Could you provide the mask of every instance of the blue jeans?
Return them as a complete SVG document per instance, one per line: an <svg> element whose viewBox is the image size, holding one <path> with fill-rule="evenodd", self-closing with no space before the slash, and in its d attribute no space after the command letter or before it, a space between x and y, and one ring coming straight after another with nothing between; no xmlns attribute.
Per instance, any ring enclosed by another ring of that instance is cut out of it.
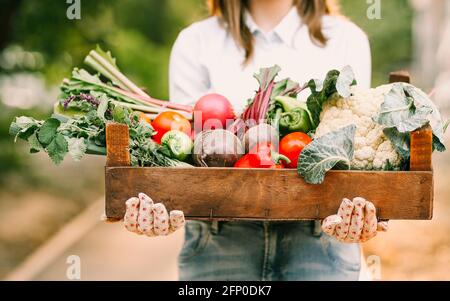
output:
<svg viewBox="0 0 450 301"><path fill-rule="evenodd" d="M275 281L288 280L358 280L361 268L360 248L358 244L344 244L322 233L314 222L211 222L189 221L186 226L185 242L179 258L179 264L180 280L230 280L239 281L252 280Z"/></svg>

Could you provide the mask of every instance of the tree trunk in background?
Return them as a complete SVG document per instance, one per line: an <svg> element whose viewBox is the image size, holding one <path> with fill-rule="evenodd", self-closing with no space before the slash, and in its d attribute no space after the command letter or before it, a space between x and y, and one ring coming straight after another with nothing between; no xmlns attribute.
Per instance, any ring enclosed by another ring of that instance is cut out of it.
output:
<svg viewBox="0 0 450 301"><path fill-rule="evenodd" d="M442 111L450 111L450 11L450 1L446 0L411 0L412 5L415 10L415 16L413 24L414 38L414 65L415 77L425 89L435 89L434 101L441 107Z"/></svg>
<svg viewBox="0 0 450 301"><path fill-rule="evenodd" d="M12 30L12 25L15 15L19 8L21 4L22 0L2 0L0 3L1 7L0 12L0 51L8 44L9 40L9 36Z"/></svg>

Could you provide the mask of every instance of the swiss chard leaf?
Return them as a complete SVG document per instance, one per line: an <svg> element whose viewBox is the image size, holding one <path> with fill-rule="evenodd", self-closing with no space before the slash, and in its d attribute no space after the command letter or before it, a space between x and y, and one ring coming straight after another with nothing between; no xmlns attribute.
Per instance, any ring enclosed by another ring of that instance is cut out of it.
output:
<svg viewBox="0 0 450 301"><path fill-rule="evenodd" d="M296 82L292 81L292 80L288 78L280 81L276 83L275 84L271 94L271 99L273 100L277 97L281 96L285 96L296 97L299 92L301 89L300 85Z"/></svg>
<svg viewBox="0 0 450 301"><path fill-rule="evenodd" d="M275 78L281 70L281 68L277 65L274 66L270 68L261 68L259 73L254 75L254 78L258 81L260 86L260 90L263 91L267 90L268 87L270 83L274 81Z"/></svg>
<svg viewBox="0 0 450 301"><path fill-rule="evenodd" d="M305 147L301 153L298 163L298 174L304 178L305 182L312 184L319 184L323 182L326 172L333 168L338 169L350 169L354 153L354 140L356 129L356 125L349 125L338 130L327 134L314 140L314 141Z"/></svg>

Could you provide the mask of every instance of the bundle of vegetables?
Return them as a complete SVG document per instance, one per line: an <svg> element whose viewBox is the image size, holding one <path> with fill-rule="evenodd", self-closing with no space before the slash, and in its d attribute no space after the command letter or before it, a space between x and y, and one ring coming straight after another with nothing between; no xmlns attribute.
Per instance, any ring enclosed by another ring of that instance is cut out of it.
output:
<svg viewBox="0 0 450 301"><path fill-rule="evenodd" d="M70 79L65 79L60 87L61 91L59 104L55 105L55 113L71 117L77 114L82 114L89 110L84 100L96 102L101 97L107 97L111 102L133 110L147 113L149 118L153 119L160 113L168 110L177 112L189 119L192 119L192 107L155 99L150 96L137 86L122 73L117 66L115 58L113 58L110 52L106 52L98 47L96 50L92 50L85 59L85 64L93 69L97 74L92 74L84 69L74 68ZM101 76L108 81L103 82Z"/></svg>
<svg viewBox="0 0 450 301"><path fill-rule="evenodd" d="M166 113L175 114L188 124L190 133L190 123L184 116L192 118L192 108L164 101L153 99L123 75L117 67L115 60L109 52L104 52L99 48L90 52L84 62L99 74L94 75L83 69L74 68L71 79L64 80L60 88L61 92L60 99L54 106L54 115L46 120L37 120L27 116L17 117L10 126L10 134L18 138L28 141L32 153L45 151L55 164L59 164L68 152L76 162L81 159L84 154L93 154L106 155L105 129L108 122L116 122L128 125L130 134L130 143L131 163L135 166L165 166L169 167L182 166L186 167L190 165L179 160L187 160L187 155L191 153L192 143L190 137L180 132L172 133L166 136L161 146L151 138L157 134L149 122L150 118ZM109 80L103 83L101 76ZM165 133L159 132L161 136Z"/></svg>
<svg viewBox="0 0 450 301"><path fill-rule="evenodd" d="M190 165L167 156L165 147L158 144L150 138L154 133L153 128L146 122L139 119L139 114L106 98L102 98L98 103L88 99L79 98L78 102L83 105L85 115L79 115L75 118L69 118L56 115L46 120L36 120L27 116L17 117L10 126L10 134L23 140L28 141L31 153L36 153L42 151L46 152L55 164L61 163L66 155L69 154L77 162L86 154L106 155L106 135L105 131L107 122L115 122L127 124L129 128L131 162L133 166L190 167Z"/></svg>
<svg viewBox="0 0 450 301"><path fill-rule="evenodd" d="M365 90L357 87L352 68L346 67L340 72L334 69L328 73L324 81L311 80L308 85L311 90L311 94L307 101L307 106L311 116L314 141L305 147L299 158L298 165L298 172L307 182L316 184L322 182L327 171L331 169L383 170L403 170L408 166L410 153L410 133L427 125L431 126L433 133L433 150L445 151L444 140L444 133L446 128L438 109L424 92L410 84L398 83L383 86L373 89Z"/></svg>

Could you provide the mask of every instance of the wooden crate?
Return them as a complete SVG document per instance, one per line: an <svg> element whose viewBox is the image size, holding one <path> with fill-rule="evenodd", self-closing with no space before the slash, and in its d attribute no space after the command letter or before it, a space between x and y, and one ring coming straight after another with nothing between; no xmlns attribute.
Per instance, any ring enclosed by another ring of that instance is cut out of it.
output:
<svg viewBox="0 0 450 301"><path fill-rule="evenodd" d="M432 152L432 132L428 126L411 134L411 154L410 171L393 172L375 171L328 171L324 182L319 185L306 184L295 170L212 168L158 168L154 167L144 168L130 167L130 157L128 149L128 129L126 125L116 124L107 124L107 165L105 171L106 205L106 216L110 219L121 219L125 212L125 201L143 191L156 201L164 203L169 210L179 209L184 212L187 219L206 220L305 220L322 219L331 214L335 214L343 198L364 197L373 202L377 208L379 219L427 220L432 218L433 206L433 177L431 156ZM404 73L392 73L390 82L409 81L409 76Z"/></svg>

